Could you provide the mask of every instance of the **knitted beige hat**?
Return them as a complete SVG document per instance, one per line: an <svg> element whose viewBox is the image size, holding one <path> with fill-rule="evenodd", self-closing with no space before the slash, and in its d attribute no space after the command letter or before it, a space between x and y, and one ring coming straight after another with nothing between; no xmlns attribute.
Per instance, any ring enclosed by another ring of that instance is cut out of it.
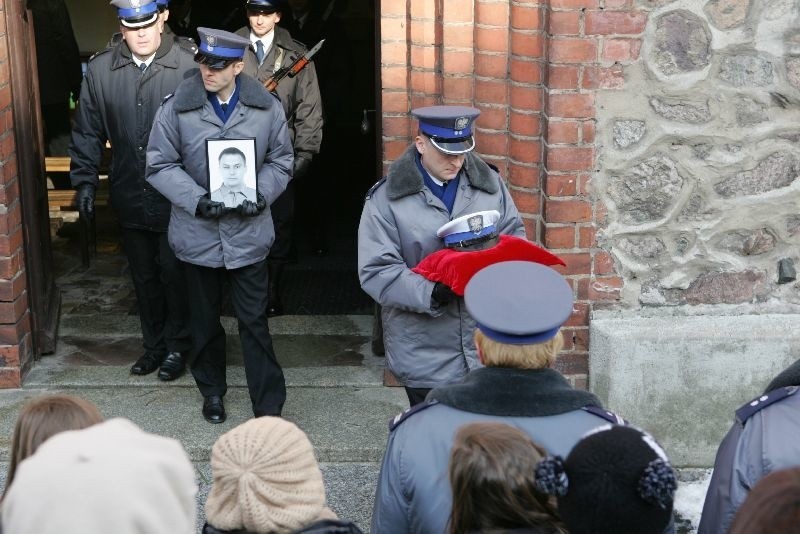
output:
<svg viewBox="0 0 800 534"><path fill-rule="evenodd" d="M81 430L61 432L45 441L33 455L21 462L13 482L2 504L2 524L4 533L58 534L68 532L87 534L195 534L197 486L194 469L188 456L178 441L145 432L128 420L116 418Z"/></svg>
<svg viewBox="0 0 800 534"><path fill-rule="evenodd" d="M290 532L310 524L319 517L325 504L325 493L322 476L311 444L304 432L292 423L278 417L265 416L247 421L221 436L212 447L211 462L213 477L213 485L206 502L207 522L218 529L227 530L243 529L259 533L275 532L279 533Z"/></svg>

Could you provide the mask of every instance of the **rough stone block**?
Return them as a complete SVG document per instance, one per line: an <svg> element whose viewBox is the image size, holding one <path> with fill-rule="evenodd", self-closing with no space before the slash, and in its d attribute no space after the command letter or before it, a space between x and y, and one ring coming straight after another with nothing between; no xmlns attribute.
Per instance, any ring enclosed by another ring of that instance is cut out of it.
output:
<svg viewBox="0 0 800 534"><path fill-rule="evenodd" d="M595 312L590 325L590 389L602 399L604 405L634 424L650 431L663 445L675 465L690 467L712 466L718 444L732 423L735 409L760 393L769 381L789 364L800 358L800 331L797 327L800 314L775 314L732 316L712 315L655 317L631 317L612 312Z"/></svg>

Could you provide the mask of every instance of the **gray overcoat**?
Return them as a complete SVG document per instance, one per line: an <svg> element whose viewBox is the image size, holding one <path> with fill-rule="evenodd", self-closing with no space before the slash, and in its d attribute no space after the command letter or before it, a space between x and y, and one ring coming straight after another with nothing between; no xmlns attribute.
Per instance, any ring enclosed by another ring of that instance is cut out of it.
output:
<svg viewBox="0 0 800 534"><path fill-rule="evenodd" d="M168 232L169 243L180 260L200 266L233 269L253 264L265 259L275 236L269 207L256 217L244 217L235 212L217 219L205 219L194 216L199 199L207 193L208 166L206 152L206 140L212 138L255 138L258 192L263 195L269 205L284 191L289 181L293 162L293 152L281 103L253 78L243 74L238 75L239 99L232 114L224 125L211 106L199 72L180 84L172 97L166 99L156 114L147 150L147 181L173 203Z"/></svg>
<svg viewBox="0 0 800 534"><path fill-rule="evenodd" d="M416 148L412 145L389 169L387 177L371 189L364 204L358 231L358 273L362 289L382 306L382 314L387 365L403 385L414 388L431 388L461 379L471 369L479 367L473 336L475 323L466 310L463 299L459 299L442 308L430 301L434 283L411 270L426 256L443 248L442 239L436 236L437 229L454 218L478 211L497 210L501 215L496 227L500 233L525 237L523 223L506 186L497 172L472 153L467 154L452 212L426 187L416 163Z"/></svg>

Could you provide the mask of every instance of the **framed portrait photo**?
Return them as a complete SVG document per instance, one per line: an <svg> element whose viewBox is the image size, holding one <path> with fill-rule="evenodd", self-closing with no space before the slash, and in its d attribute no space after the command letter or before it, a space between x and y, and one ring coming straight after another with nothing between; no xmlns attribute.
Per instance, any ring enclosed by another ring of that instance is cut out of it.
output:
<svg viewBox="0 0 800 534"><path fill-rule="evenodd" d="M242 139L206 139L208 178L208 190L212 201L223 202L227 208L237 208L244 200L257 201L257 181L255 155L255 138L244 138Z"/></svg>

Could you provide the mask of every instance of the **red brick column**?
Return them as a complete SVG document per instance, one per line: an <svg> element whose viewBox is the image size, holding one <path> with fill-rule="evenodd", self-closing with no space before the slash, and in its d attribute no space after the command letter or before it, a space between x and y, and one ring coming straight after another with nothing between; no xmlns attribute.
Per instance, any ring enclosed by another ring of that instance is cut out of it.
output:
<svg viewBox="0 0 800 534"><path fill-rule="evenodd" d="M416 106L435 104L464 104L481 108L476 130L477 152L500 169L525 220L528 237L545 245L568 261L563 271L574 287L577 302L565 330L565 348L557 366L578 386L587 386L589 321L591 309L618 301L622 282L609 255L597 246L596 233L604 224L605 207L592 195L591 182L596 166L595 126L598 91L623 89L625 64L637 60L647 13L633 8L633 0L441 0L434 2L398 0L381 0L381 55L384 168L401 154L413 136L408 110Z"/></svg>
<svg viewBox="0 0 800 534"><path fill-rule="evenodd" d="M0 0L0 282L0 388L20 387L23 372L32 363L30 315L26 293L27 283L24 261L22 217L16 155L16 144L13 127L13 111L12 107L5 0Z"/></svg>

